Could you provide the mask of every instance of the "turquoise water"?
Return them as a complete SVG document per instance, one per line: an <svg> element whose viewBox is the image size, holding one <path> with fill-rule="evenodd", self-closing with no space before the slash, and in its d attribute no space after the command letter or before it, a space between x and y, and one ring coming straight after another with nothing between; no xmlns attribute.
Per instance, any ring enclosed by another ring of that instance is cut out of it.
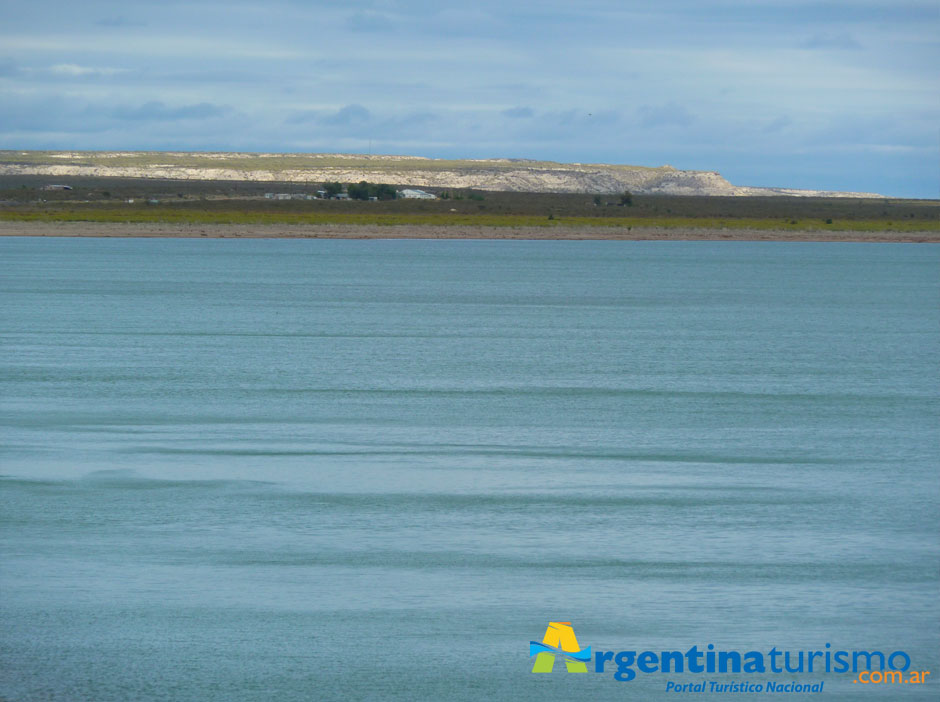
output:
<svg viewBox="0 0 940 702"><path fill-rule="evenodd" d="M714 242L594 242L0 239L0 526L0 699L17 700L672 699L666 681L826 682L820 699L935 700L939 686L860 686L851 675L642 674L626 684L604 675L530 674L529 640L540 640L549 621L571 621L581 646L601 650L808 650L905 650L916 668L940 677L938 345L940 341L940 248L914 245Z"/></svg>

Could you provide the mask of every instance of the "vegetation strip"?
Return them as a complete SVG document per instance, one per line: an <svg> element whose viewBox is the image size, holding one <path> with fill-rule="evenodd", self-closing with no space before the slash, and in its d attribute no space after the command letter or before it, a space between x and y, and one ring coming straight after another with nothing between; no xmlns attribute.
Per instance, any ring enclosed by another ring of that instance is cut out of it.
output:
<svg viewBox="0 0 940 702"><path fill-rule="evenodd" d="M58 209L25 211L9 210L0 212L0 221L149 223L184 224L329 225L423 226L526 227L550 227L659 228L672 229L679 228L817 231L890 231L899 232L940 231L940 221L904 221L860 220L828 222L824 220L787 220L764 218L626 217L555 217L551 219L534 215L459 214L447 213L303 213L279 212L202 211L151 207L138 209Z"/></svg>

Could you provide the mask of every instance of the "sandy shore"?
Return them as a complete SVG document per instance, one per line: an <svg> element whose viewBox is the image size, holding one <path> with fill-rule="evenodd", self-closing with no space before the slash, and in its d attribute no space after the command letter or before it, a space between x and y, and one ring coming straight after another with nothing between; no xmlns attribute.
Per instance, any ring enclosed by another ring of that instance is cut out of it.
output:
<svg viewBox="0 0 940 702"><path fill-rule="evenodd" d="M723 240L758 241L928 242L940 243L940 232L792 231L691 228L664 228L551 227L397 226L328 224L324 225L192 225L148 223L32 222L0 221L0 236L112 237L173 238L303 238L344 239L529 239L560 240Z"/></svg>

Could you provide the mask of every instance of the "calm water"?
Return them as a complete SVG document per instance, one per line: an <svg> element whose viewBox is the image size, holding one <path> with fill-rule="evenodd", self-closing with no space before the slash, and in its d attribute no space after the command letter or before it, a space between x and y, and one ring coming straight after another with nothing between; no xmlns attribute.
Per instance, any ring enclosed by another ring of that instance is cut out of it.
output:
<svg viewBox="0 0 940 702"><path fill-rule="evenodd" d="M940 347L940 248L916 245L755 243L130 240L4 239L0 241L0 473L0 698L11 700L664 699L666 680L826 681L822 699L936 700L940 658L938 351ZM770 649L903 649L935 678L931 686L859 686L847 675L643 675L628 684L603 675L532 675L527 642L541 637L549 620L571 621L582 645L605 650Z"/></svg>

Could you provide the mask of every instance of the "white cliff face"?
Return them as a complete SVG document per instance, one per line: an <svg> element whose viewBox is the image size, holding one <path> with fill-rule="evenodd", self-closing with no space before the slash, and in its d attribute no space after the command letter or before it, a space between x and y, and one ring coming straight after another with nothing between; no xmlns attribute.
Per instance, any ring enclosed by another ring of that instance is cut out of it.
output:
<svg viewBox="0 0 940 702"><path fill-rule="evenodd" d="M271 154L136 152L32 152L4 151L0 154L0 175L35 175L190 180L308 182L354 182L365 181L435 188L467 188L498 191L613 194L627 190L640 194L743 196L774 195L809 196L882 197L872 193L838 193L819 191L734 186L716 172L678 170L669 166L657 168L596 164L569 164L501 159L449 161L405 156L370 156L343 154Z"/></svg>

